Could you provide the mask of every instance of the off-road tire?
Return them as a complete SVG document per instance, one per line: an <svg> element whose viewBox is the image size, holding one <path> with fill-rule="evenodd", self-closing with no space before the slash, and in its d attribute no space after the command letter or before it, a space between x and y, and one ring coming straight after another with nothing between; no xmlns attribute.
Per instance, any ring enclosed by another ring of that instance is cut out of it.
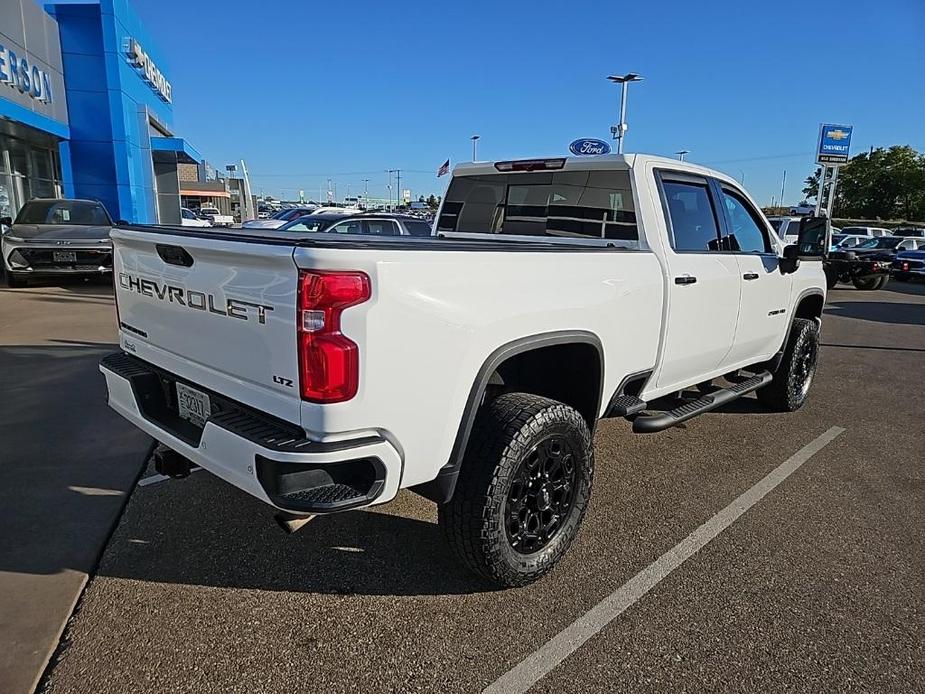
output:
<svg viewBox="0 0 925 694"><path fill-rule="evenodd" d="M797 410L805 403L818 364L819 344L819 330L816 322L812 320L797 318L793 322L785 351L771 383L756 392L757 398L763 405L775 411L790 412Z"/></svg>
<svg viewBox="0 0 925 694"><path fill-rule="evenodd" d="M575 409L557 401L526 393L509 393L499 396L482 407L477 415L452 499L438 507L438 522L451 548L465 566L478 575L501 587L515 587L532 583L551 570L565 553L577 534L589 501L593 476L593 454L591 434L584 419ZM509 514L508 503L522 466L526 466L536 450L553 441L563 442L559 452L568 451L573 467L570 504L568 510L558 515L562 519L557 529L539 550L531 553L521 553L513 547L508 522L518 526L514 515Z"/></svg>

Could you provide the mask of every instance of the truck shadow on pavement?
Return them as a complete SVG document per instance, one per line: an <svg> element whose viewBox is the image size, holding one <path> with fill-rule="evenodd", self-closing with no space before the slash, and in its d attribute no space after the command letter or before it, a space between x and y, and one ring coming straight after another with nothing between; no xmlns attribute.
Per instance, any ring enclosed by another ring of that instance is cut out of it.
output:
<svg viewBox="0 0 925 694"><path fill-rule="evenodd" d="M898 325L925 325L925 304L917 303L862 301L836 301L826 305L824 315L841 318L849 318Z"/></svg>
<svg viewBox="0 0 925 694"><path fill-rule="evenodd" d="M136 489L99 570L100 575L137 580L227 588L330 594L403 595L448 595L492 591L490 585L469 574L454 560L435 522L381 511L360 510L317 517L294 535L286 535L273 521L271 508L204 471L197 471L184 480L172 480ZM425 517L431 511L432 505L404 492L390 509Z"/></svg>

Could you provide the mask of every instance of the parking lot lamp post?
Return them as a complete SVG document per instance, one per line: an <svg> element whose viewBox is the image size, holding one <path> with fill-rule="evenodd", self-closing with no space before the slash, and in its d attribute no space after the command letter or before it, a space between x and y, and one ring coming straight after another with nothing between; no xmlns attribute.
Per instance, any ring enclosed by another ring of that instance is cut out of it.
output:
<svg viewBox="0 0 925 694"><path fill-rule="evenodd" d="M621 84L621 99L619 123L611 128L613 138L617 140L617 154L623 154L623 144L625 133L628 128L625 117L626 111L627 89L630 82L640 81L644 78L635 73L628 73L624 75L612 75L607 77L608 80L616 84Z"/></svg>
<svg viewBox="0 0 925 694"><path fill-rule="evenodd" d="M679 161L684 161L685 154L686 155L690 153L688 150L680 150L675 153L678 157Z"/></svg>
<svg viewBox="0 0 925 694"><path fill-rule="evenodd" d="M472 145L472 161L475 162L477 161L477 143L480 138L480 136L476 134L471 137Z"/></svg>

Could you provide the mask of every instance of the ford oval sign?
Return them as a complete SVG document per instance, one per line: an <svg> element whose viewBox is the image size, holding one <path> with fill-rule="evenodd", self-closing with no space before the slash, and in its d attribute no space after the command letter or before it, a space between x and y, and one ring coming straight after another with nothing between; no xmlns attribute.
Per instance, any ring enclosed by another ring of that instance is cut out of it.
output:
<svg viewBox="0 0 925 694"><path fill-rule="evenodd" d="M611 153L610 145L606 142L598 139L586 138L582 138L572 142L569 147L571 153L581 156L592 155L603 155Z"/></svg>

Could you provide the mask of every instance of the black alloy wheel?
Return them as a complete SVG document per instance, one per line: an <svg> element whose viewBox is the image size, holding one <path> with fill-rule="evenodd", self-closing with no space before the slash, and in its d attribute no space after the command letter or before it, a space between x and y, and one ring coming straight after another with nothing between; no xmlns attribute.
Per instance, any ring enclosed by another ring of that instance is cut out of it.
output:
<svg viewBox="0 0 925 694"><path fill-rule="evenodd" d="M507 537L512 548L520 554L532 554L544 548L555 538L572 509L576 479L576 469L575 454L567 440L559 436L554 436L539 442L522 460L514 474L506 501L504 514Z"/></svg>

